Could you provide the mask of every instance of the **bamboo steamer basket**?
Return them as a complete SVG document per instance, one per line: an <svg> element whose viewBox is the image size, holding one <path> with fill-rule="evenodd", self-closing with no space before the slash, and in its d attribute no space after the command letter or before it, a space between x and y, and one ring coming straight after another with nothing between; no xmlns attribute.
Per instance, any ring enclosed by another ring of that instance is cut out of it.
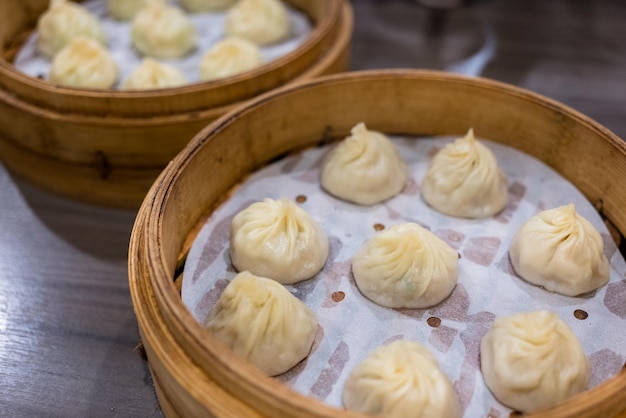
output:
<svg viewBox="0 0 626 418"><path fill-rule="evenodd" d="M283 155L347 135L355 121L366 121L371 129L392 134L425 135L448 135L463 132L470 126L479 126L482 136L512 146L545 162L578 187L597 208L619 244L626 229L626 144L608 130L576 111L552 100L522 89L486 79L464 77L445 73L413 70L387 70L333 75L271 92L238 108L211 124L195 137L158 178L140 208L131 238L129 254L129 281L141 336L166 416L271 417L357 417L353 412L341 411L295 392L267 377L238 357L199 325L182 303L179 288L187 252L203 221L245 176ZM534 417L626 417L626 368L618 375L599 386L549 409L527 415Z"/></svg>
<svg viewBox="0 0 626 418"><path fill-rule="evenodd" d="M285 0L290 4L310 17L315 27L305 42L294 51L261 67L243 74L216 81L191 84L183 87L148 91L123 91L76 89L58 86L20 72L12 64L16 54L36 25L37 19L48 7L48 0L7 0L0 3L0 158L11 171L39 186L76 199L104 205L133 208L138 207L159 173L196 133L210 122L228 111L235 105L274 88L318 76L347 70L353 23L352 10L348 0Z"/></svg>

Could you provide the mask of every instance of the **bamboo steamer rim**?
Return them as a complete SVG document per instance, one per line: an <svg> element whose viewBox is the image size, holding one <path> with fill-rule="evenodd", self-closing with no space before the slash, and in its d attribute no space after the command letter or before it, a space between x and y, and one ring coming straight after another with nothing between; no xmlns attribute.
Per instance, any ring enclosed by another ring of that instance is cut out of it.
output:
<svg viewBox="0 0 626 418"><path fill-rule="evenodd" d="M176 200L172 198L179 181L184 181L185 171L204 146L209 145L213 138L231 125L253 117L255 113L284 98L304 94L313 89L381 81L390 79L414 81L419 80L480 89L527 102L538 110L552 112L603 139L610 151L626 156L626 144L611 132L589 118L563 104L524 89L484 78L474 78L427 70L380 70L349 73L329 76L290 86L265 94L230 112L208 126L196 136L162 173L149 192L140 209L131 239L129 269L133 299L140 327L148 330L154 327L154 319L147 315L145 303L155 303L158 307L158 320L162 330L174 339L184 354L241 401L251 405L263 413L274 416L288 416L277 412L287 410L300 416L321 417L357 417L362 415L349 411L340 410L293 391L284 385L264 376L260 371L241 359L197 323L183 303L173 281L176 268L176 257L183 251L182 244L172 248L164 231L168 228L166 215L170 212L178 212L177 217L189 218L189 214L181 213ZM626 408L626 369L622 369L618 374L601 385L569 399L550 409L524 415L535 418L554 417L593 417L600 411L605 417L609 413L616 414ZM620 209L607 204L604 213L623 235L626 230L626 217L619 219ZM138 290L148 288L155 298L148 301L136 297ZM155 356L169 356L168 350L159 349L157 341L143 341L147 344L155 344ZM198 219L187 219L187 231L177 231L187 236ZM179 385L190 385L180 376Z"/></svg>
<svg viewBox="0 0 626 418"><path fill-rule="evenodd" d="M67 121L77 123L86 123L106 125L145 126L151 127L156 124L187 123L190 117L188 112L172 113L160 115L158 120L141 116L135 117L120 115L109 115L105 118L98 114L63 113L38 106L28 101L21 100L10 93L3 91L0 87L0 98L15 107L22 109L26 112L46 119ZM329 66L334 63L349 45L354 23L354 15L349 2L344 2L341 6L340 19L341 25L331 49L309 68L294 78L290 83L296 83L325 74ZM246 101L242 100L237 102L214 107L200 109L194 113L194 118L214 120ZM186 87L175 87L166 89L152 90L110 91L121 93L127 93L133 96L144 96L157 93L165 97L176 94L178 90ZM203 85L211 83L218 84L232 84L239 80L247 80L252 73L244 73L212 82L196 83ZM106 90L94 90L65 88L66 91L105 94L105 96L91 96L101 98L106 96ZM3 70L2 65L7 62L0 58L0 75ZM29 78L26 74L16 71L21 76ZM43 82L49 87L55 87L55 85ZM260 70L264 66L252 71ZM57 87L62 91L62 87Z"/></svg>
<svg viewBox="0 0 626 418"><path fill-rule="evenodd" d="M320 58L323 53L335 43L335 33L346 7L350 3L346 0L322 0L325 7L323 14L305 41L294 50L261 66L237 75L210 81L200 81L177 87L147 90L131 90L74 88L55 84L28 75L19 70L0 55L0 89L3 83L9 92L13 94L13 89L20 92L18 96L25 102L31 102L35 105L56 110L65 110L55 101L82 101L84 106L105 106L111 114L118 114L116 103L123 101L131 101L129 105L145 117L166 112L157 112L141 113L141 108L150 108L150 104L157 100L166 100L177 96L177 103L184 103L187 97L197 97L202 94L210 96L218 91L226 92L235 88L243 86L262 77L284 78L281 72L292 63L301 62L308 56ZM207 106L204 102L199 104L190 109L185 109L184 112L205 110ZM227 101L215 104L221 108L233 105L232 101ZM300 0L283 0L295 7ZM278 87L294 78L291 77L272 87ZM250 99L249 95L241 96L236 101ZM43 103L41 97L50 96L46 103ZM310 65L319 59L308 59ZM299 75L308 72L305 67ZM309 3L302 0L303 5Z"/></svg>

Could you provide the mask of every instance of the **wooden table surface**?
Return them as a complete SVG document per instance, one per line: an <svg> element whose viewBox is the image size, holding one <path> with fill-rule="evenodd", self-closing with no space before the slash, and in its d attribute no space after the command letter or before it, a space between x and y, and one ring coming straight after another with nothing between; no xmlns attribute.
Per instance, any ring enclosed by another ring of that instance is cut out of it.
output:
<svg viewBox="0 0 626 418"><path fill-rule="evenodd" d="M96 207L65 199L35 188L12 176L0 163L0 417L48 417L161 416L146 364L134 350L139 338L127 282L127 247L135 212ZM524 87L565 103L603 124L622 138L626 137L626 3L621 0L471 0L462 8L444 13L423 8L408 0L354 0L356 23L353 46L352 69L401 67L430 68L488 77Z"/></svg>

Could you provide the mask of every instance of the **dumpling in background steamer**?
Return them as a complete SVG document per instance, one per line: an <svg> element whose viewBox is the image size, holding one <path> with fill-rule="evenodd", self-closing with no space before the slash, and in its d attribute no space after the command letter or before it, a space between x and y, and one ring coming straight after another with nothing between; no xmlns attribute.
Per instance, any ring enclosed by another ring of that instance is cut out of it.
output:
<svg viewBox="0 0 626 418"><path fill-rule="evenodd" d="M241 356L270 376L282 374L308 356L317 331L318 323L314 313L280 284L273 280L256 276L248 272L242 272L237 275L226 288L215 306L204 321L204 326L213 332L216 337Z"/></svg>
<svg viewBox="0 0 626 418"><path fill-rule="evenodd" d="M119 73L118 66L109 52L98 42L90 38L79 37L74 40L54 57L49 76L49 81L58 84L72 87L102 89L110 89L117 81Z"/></svg>
<svg viewBox="0 0 626 418"><path fill-rule="evenodd" d="M476 140L472 128L466 136L458 139L438 152L430 163L422 184L422 194L425 201L437 211L452 216L466 218L484 218L498 213L506 206L508 198L507 179L504 173L500 169L493 153L485 146Z"/></svg>
<svg viewBox="0 0 626 418"><path fill-rule="evenodd" d="M517 274L528 282L541 286L548 290L569 296L575 296L590 292L605 285L610 279L610 264L604 253L604 243L602 237L590 222L576 212L574 203L553 209L542 211L522 225L512 240L509 252L511 263Z"/></svg>
<svg viewBox="0 0 626 418"><path fill-rule="evenodd" d="M405 186L408 176L408 169L405 162L400 157L393 143L382 133L368 130L364 123L358 123L351 131L351 135L345 139L329 152L322 165L321 174L321 184L323 188L333 195L342 199L362 205L372 205L388 199L400 193Z"/></svg>
<svg viewBox="0 0 626 418"><path fill-rule="evenodd" d="M458 275L458 253L442 240L424 228L414 223L403 223L379 232L358 251L353 258L352 270L357 285L362 294L379 305L391 308L423 308L436 305L448 297L456 286Z"/></svg>
<svg viewBox="0 0 626 418"><path fill-rule="evenodd" d="M131 29L132 42L135 48L143 54L150 57L164 59L180 58L197 47L197 37L195 28L185 13L178 7L149 2L146 7L140 10L135 16L132 22Z"/></svg>
<svg viewBox="0 0 626 418"><path fill-rule="evenodd" d="M238 74L260 66L263 62L260 51L257 45L242 38L236 38L232 37L223 40L214 45L212 49L203 55L200 65L200 80L207 81L222 78Z"/></svg>
<svg viewBox="0 0 626 418"><path fill-rule="evenodd" d="M546 311L535 311L496 319L491 328L483 338L481 345L481 368L486 385L500 402L514 409L524 412L530 412L550 407L585 390L590 379L590 367L589 362L578 340L567 325L554 313Z"/></svg>
<svg viewBox="0 0 626 418"><path fill-rule="evenodd" d="M241 37L246 39L259 45L267 45L275 43L288 37L290 29L289 18L287 10L284 4L279 0L240 0L228 13L225 24L225 33L228 35Z"/></svg>
<svg viewBox="0 0 626 418"><path fill-rule="evenodd" d="M222 10L226 9L234 5L237 0L178 0L179 4L180 4L187 10L193 13L202 12Z"/></svg>
<svg viewBox="0 0 626 418"><path fill-rule="evenodd" d="M52 0L49 9L40 16L37 25L38 34L37 45L37 50L41 53L51 58L64 48L74 39L79 36L92 38L105 46L107 39L106 35L97 17L84 7L76 3L64 0Z"/></svg>
<svg viewBox="0 0 626 418"><path fill-rule="evenodd" d="M121 89L126 90L138 90L157 89L181 86L188 83L182 72L176 68L168 64L162 63L150 58L146 58L130 75L122 84Z"/></svg>
<svg viewBox="0 0 626 418"><path fill-rule="evenodd" d="M166 0L108 0L108 8L110 13L115 19L123 21L130 20L137 14L137 12L146 6L148 2L157 2L162 4L166 4Z"/></svg>
<svg viewBox="0 0 626 418"><path fill-rule="evenodd" d="M462 410L450 380L441 370L436 360L424 346L416 342L400 340L378 348L352 370L345 383L343 391L343 402L346 409L370 415L393 418L457 418L462 416Z"/></svg>
<svg viewBox="0 0 626 418"><path fill-rule="evenodd" d="M328 256L329 245L327 236L318 224L302 209L287 198L276 200L267 198L260 202L254 203L237 214L233 219L231 226L230 249L230 257L234 267L239 271L247 270L256 275L271 278L283 284L290 284L311 278L322 269Z"/></svg>

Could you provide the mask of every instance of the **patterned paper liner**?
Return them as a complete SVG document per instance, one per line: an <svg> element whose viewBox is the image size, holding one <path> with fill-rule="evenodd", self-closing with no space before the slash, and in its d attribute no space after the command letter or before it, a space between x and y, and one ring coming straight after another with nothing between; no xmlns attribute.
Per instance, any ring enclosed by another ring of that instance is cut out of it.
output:
<svg viewBox="0 0 626 418"><path fill-rule="evenodd" d="M410 180L402 193L386 202L370 207L363 207L336 199L322 190L319 184L320 163L327 148L310 149L272 164L250 176L212 215L196 238L186 262L182 291L183 302L201 323L235 273L228 256L230 223L234 215L254 202L269 197L276 199L285 196L297 201L327 232L330 242L330 254L323 271L313 278L287 288L315 312L321 324L309 358L277 379L297 391L338 407L342 407L341 396L345 379L356 364L377 347L397 339L409 339L421 342L429 348L453 383L467 417L483 416L504 417L511 411L496 401L484 384L479 366L479 342L497 316L542 309L554 311L568 324L580 340L592 366L591 388L619 372L626 359L626 279L626 265L597 212L578 190L545 164L515 149L488 141L483 141L494 153L509 182L509 202L504 211L496 216L480 220L459 219L440 214L426 205L420 195L420 183L431 157L453 137L425 138L393 137L394 141L410 168ZM355 284L351 270L351 257L379 229L403 222L417 222L450 244L460 255L458 284L449 298L432 309L390 309L379 306L362 296ZM539 211L574 202L579 213L590 221L603 235L605 252L611 263L610 283L589 296L572 298L552 293L523 281L514 274L508 258L508 245L521 224Z"/></svg>
<svg viewBox="0 0 626 418"><path fill-rule="evenodd" d="M107 35L108 41L107 47L119 67L120 75L115 88L131 74L134 69L140 65L144 57L133 49L130 32L131 22L114 20L108 13L107 0L87 0L81 4L98 17ZM198 82L201 57L216 43L225 37L224 27L227 11L187 13L196 29L198 37L198 48L180 59L166 60L157 59L174 66L181 70L190 83ZM290 25L290 33L289 38L277 44L260 47L261 54L265 63L283 56L293 51L306 41L313 29L312 24L306 15L288 6ZM18 53L15 60L15 67L21 71L33 77L47 78L51 68L52 60L38 53L36 47L38 33L35 29ZM170 2L172 4L176 4L175 0Z"/></svg>

